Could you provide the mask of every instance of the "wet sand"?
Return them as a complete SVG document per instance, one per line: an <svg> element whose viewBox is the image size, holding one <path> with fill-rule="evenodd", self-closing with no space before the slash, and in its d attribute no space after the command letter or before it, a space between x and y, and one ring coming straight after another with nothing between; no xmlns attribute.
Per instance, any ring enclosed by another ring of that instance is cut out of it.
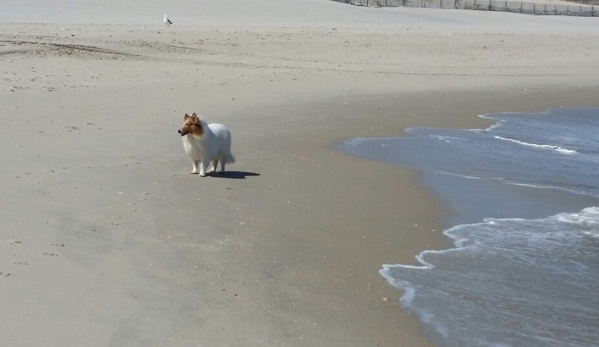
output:
<svg viewBox="0 0 599 347"><path fill-rule="evenodd" d="M418 185L417 175L409 170L365 161L333 151L332 144L345 138L401 135L407 126L485 127L490 124L476 115L504 111L540 111L549 107L597 106L598 42L570 24L571 19L535 20L535 29L517 24L512 30L482 27L485 13L470 22L479 31L465 34L462 27L413 31L403 28L362 30L349 28L179 27L108 25L1 24L0 47L0 137L2 170L0 212L1 331L5 343L13 345L167 345L171 346L258 345L382 345L430 345L417 321L402 311L397 301L400 294L377 273L384 263L410 263L421 250L446 247L441 225L449 213L432 194ZM190 176L191 167L176 131L185 112L197 112L208 121L227 124L233 133L233 151L238 161L223 178ZM518 15L490 17L505 24ZM420 12L398 12L417 17ZM552 35L541 33L544 24Z"/></svg>

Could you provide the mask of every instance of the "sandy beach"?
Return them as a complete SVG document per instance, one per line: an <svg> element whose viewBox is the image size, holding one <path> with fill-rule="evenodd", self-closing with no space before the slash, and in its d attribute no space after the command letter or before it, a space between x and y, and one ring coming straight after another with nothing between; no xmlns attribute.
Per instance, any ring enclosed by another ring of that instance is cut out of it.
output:
<svg viewBox="0 0 599 347"><path fill-rule="evenodd" d="M0 184L0 336L9 346L429 346L419 321L402 310L397 301L401 293L377 273L385 263L413 263L419 251L446 247L444 218L451 214L433 194L419 185L416 172L390 165L368 162L333 150L334 142L355 137L400 136L405 128L414 126L477 128L492 124L476 115L507 111L539 111L555 107L599 106L599 20L591 18L521 16L516 14L445 10L360 8L327 1L257 1L250 10L229 1L190 4L179 0L167 8L152 0L139 7L110 1L107 7L70 6L65 1L50 8L38 1L11 2L0 16L0 138L2 170ZM233 133L233 152L238 160L222 178L193 176L177 130L184 114L194 112L209 121L227 124ZM160 22L165 12L176 24L167 29Z"/></svg>

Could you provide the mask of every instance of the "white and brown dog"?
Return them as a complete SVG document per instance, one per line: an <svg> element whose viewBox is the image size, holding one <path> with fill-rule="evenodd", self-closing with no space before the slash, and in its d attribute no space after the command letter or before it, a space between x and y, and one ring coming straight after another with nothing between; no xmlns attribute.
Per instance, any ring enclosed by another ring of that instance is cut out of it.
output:
<svg viewBox="0 0 599 347"><path fill-rule="evenodd" d="M192 116L185 114L182 126L178 131L181 135L185 151L189 156L192 162L193 166L192 174L198 174L198 162L199 164L199 175L203 177L209 172L215 172L219 161L221 164L221 173L225 173L225 165L234 163L235 159L231 152L231 135L229 129L225 126L221 124L208 124L200 119L194 112ZM212 163L212 169L208 171L210 163Z"/></svg>

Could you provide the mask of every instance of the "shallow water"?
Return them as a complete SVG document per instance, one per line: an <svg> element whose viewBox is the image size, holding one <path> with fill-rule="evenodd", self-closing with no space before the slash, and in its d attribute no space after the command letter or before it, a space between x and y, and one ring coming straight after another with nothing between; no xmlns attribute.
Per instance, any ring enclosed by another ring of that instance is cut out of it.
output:
<svg viewBox="0 0 599 347"><path fill-rule="evenodd" d="M406 291L400 301L403 307L417 316L427 327L427 335L440 346L590 346L599 344L599 209L591 206L599 195L599 136L595 135L599 127L599 109L551 109L541 114L523 114L509 113L485 116L498 122L486 130L408 129L410 136L403 138L349 140L338 144L339 149L362 157L414 168L422 173L422 181L445 201L453 212L445 234L454 239L456 248L443 251L425 251L417 257L423 266L385 265L380 272L391 284Z"/></svg>

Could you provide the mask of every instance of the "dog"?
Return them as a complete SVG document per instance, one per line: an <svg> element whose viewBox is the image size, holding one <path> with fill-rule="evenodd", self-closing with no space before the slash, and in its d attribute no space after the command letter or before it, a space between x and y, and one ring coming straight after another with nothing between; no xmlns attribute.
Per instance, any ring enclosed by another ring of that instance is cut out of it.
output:
<svg viewBox="0 0 599 347"><path fill-rule="evenodd" d="M202 120L193 112L192 116L185 114L182 126L178 132L182 136L183 146L185 151L192 161L193 167L191 174L198 174L198 162L199 164L199 176L205 177L207 173L216 171L219 161L221 165L220 174L225 173L225 165L235 163L235 158L231 152L231 134L228 128L221 124L212 123L208 124ZM210 171L207 170L212 162L212 167Z"/></svg>

